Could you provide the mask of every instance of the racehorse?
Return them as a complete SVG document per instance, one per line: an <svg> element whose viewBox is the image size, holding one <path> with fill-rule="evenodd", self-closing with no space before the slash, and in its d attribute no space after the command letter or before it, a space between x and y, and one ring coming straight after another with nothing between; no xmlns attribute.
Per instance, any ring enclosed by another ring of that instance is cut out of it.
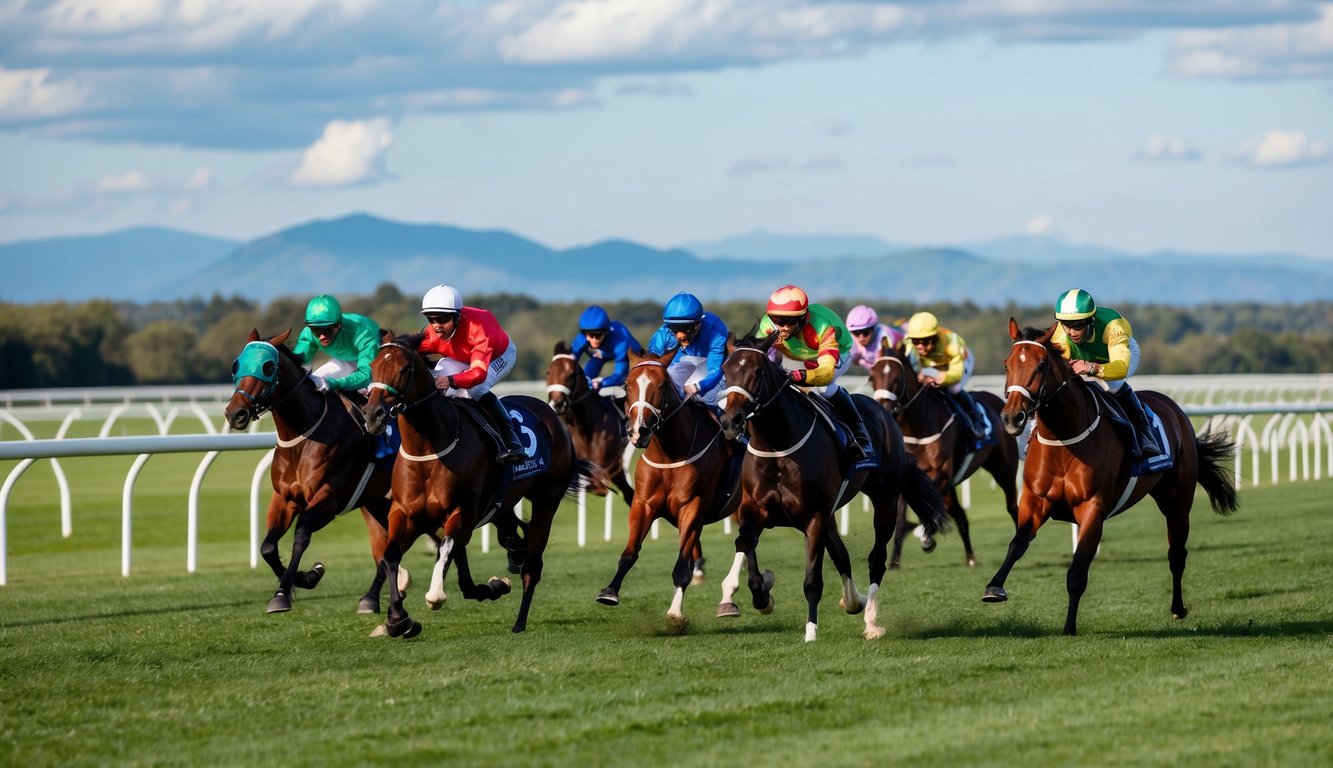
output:
<svg viewBox="0 0 1333 768"><path fill-rule="evenodd" d="M890 346L885 339L869 373L876 400L894 416L902 430L908 450L936 484L962 540L968 566L976 566L966 511L957 497L956 486L985 467L1004 494L1006 508L1012 519L1017 517L1017 481L1019 458L1016 438L1002 432L999 415L1004 403L999 397L987 392L976 392L972 396L985 411L994 444L974 449L971 430L959 421L946 393L920 384L904 350ZM899 567L902 542L909 528L906 515L901 514L895 531L890 568ZM931 539L923 541L923 548L930 552L935 546Z"/></svg>
<svg viewBox="0 0 1333 768"><path fill-rule="evenodd" d="M385 628L391 637L412 637L420 633L422 625L409 615L394 581L405 552L419 535L443 529L426 601L432 609L438 609L446 599L442 583L451 561L456 561L460 591L465 598L482 601L497 599L511 590L510 580L492 577L484 584L473 583L466 549L474 529L490 521L496 525L500 542L511 555L521 555L522 600L512 632L524 631L536 586L540 582L553 519L561 500L576 489L581 471L595 477L601 470L575 456L572 440L548 404L528 396L507 396L503 400L512 417L522 417L521 431L529 458L506 466L496 462L499 444L480 411L462 398L445 397L437 391L430 366L418 350L423 334L384 339L371 367L372 384L365 412L368 429L381 432L395 414L402 442L394 472L387 541L383 561L390 578L390 601ZM531 522L524 524L508 511L523 497L531 502Z"/></svg>
<svg viewBox="0 0 1333 768"><path fill-rule="evenodd" d="M1024 486L1014 534L1005 560L984 591L983 602L1004 602L1008 597L1003 587L1009 573L1047 518L1078 524L1078 539L1067 575L1068 607L1063 633L1074 636L1078 606L1087 584L1088 569L1100 543L1104 521L1150 494L1166 519L1169 569L1172 577L1171 613L1179 620L1188 613L1182 597L1182 579L1186 564L1191 509L1197 485L1204 489L1216 513L1226 516L1238 510L1238 497L1225 463L1235 444L1222 433L1207 432L1197 436L1189 419L1175 402L1161 393L1140 390L1138 397L1160 419L1162 444L1174 463L1157 471L1132 474L1130 453L1107 412L1114 398L1104 398L1094 391L1095 384L1075 375L1059 349L1049 341L1055 328L1021 330L1012 317L1008 327L1014 344L1005 362L1007 399L1001 417L1007 432L1018 436L1035 415L1035 438L1028 449L1023 475Z"/></svg>
<svg viewBox="0 0 1333 768"><path fill-rule="evenodd" d="M378 566L384 553L391 473L390 462L375 462L374 439L366 434L350 406L334 392L319 392L309 380L309 374L286 346L291 330L262 341L257 331L251 331L245 348L232 364L235 390L225 409L226 420L234 430L243 430L266 410L273 415L277 439L271 470L272 494L267 511L267 531L259 552L279 579L278 589L266 608L269 613L290 611L293 586L313 590L326 570L318 561L310 571L299 571L299 564L313 534L345 512L360 506L367 528L377 574L357 607L359 613L378 613L386 572ZM284 567L276 545L295 522L290 563ZM406 589L409 578L403 573L401 588Z"/></svg>
<svg viewBox="0 0 1333 768"><path fill-rule="evenodd" d="M895 527L900 497L912 506L931 535L948 523L943 504L932 482L905 452L900 429L873 400L863 395L852 396L874 444L879 466L867 469L845 467L838 435L821 397L798 390L784 368L767 356L780 334L756 340L753 329L748 337L728 346L728 356L723 365L727 401L721 419L724 435L732 440L748 429L749 443L742 471L735 561L725 581L718 616L736 616L740 612L731 599L738 587L742 558L748 564L748 583L755 608L766 614L773 609L773 572L759 570L755 552L762 529L781 525L803 531L806 544L805 597L808 605L805 641L816 639L819 604L823 589L822 558L826 548L842 580L841 607L852 615L865 609L865 637L882 637L886 631L878 625L878 590L886 569L888 543ZM874 508L875 543L868 558L870 585L866 596L855 588L846 547L839 535L834 512L859 492L868 495Z"/></svg>
<svg viewBox="0 0 1333 768"><path fill-rule="evenodd" d="M631 366L626 384L626 413L629 420L628 433L636 448L645 449L635 469L635 487L639 489L628 511L628 543L619 559L615 577L596 599L605 605L618 605L621 582L637 560L645 537L653 521L661 517L679 529L679 554L672 573L676 593L667 614L672 622L684 626L683 601L685 589L701 575L697 570L703 558L699 540L703 526L729 516L740 496L735 491L739 473L733 470L733 460L740 448L738 443L723 439L719 421L701 401L682 399L667 370L680 347L661 356L629 354Z"/></svg>
<svg viewBox="0 0 1333 768"><path fill-rule="evenodd" d="M634 490L627 478L628 459L631 454L620 413L612 401L593 390L586 374L562 339L556 343L553 356L549 364L546 379L549 405L561 418L573 439L577 455L601 466L628 505L634 500ZM595 495L604 496L609 490L604 482L587 489Z"/></svg>

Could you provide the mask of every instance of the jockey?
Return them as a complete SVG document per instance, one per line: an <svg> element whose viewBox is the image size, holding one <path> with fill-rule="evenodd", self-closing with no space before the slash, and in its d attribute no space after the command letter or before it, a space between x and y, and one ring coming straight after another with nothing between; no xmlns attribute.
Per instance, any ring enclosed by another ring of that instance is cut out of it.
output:
<svg viewBox="0 0 1333 768"><path fill-rule="evenodd" d="M435 386L447 396L474 399L487 413L503 439L504 447L496 459L502 463L523 459L526 453L509 414L491 388L512 371L518 348L489 311L464 305L460 294L455 288L442 284L432 288L423 296L421 313L427 321L425 335L419 347L420 352L441 355L434 368Z"/></svg>
<svg viewBox="0 0 1333 768"><path fill-rule="evenodd" d="M825 398L853 430L853 439L849 441L848 454L854 461L866 458L873 452L872 443L861 416L847 391L837 384L837 379L851 367L851 336L842 320L835 312L820 304L811 304L803 290L793 285L786 285L773 292L767 304L766 313L759 326L759 335L766 336L777 330L780 340L773 347L786 357L803 362L803 367L790 371L791 378L797 385L810 388Z"/></svg>
<svg viewBox="0 0 1333 768"><path fill-rule="evenodd" d="M722 382L722 364L725 358L728 330L724 322L714 314L705 311L699 299L690 293L681 292L672 297L664 306L663 323L651 337L647 352L658 357L679 347L667 372L684 397L699 395L705 404L715 412Z"/></svg>
<svg viewBox="0 0 1333 768"><path fill-rule="evenodd" d="M364 394L370 382L370 365L378 351L380 340L380 328L374 320L358 314L342 312L339 302L330 295L318 295L309 302L306 311L306 323L293 347L293 354L304 364L309 364L317 351L323 351L330 359L311 371L310 378L319 391L358 391Z"/></svg>
<svg viewBox="0 0 1333 768"><path fill-rule="evenodd" d="M603 397L611 398L623 416L623 401L626 395L624 386L629 370L628 353L643 354L643 347L622 323L612 320L602 307L594 305L584 310L579 319L579 332L571 342L571 351L576 362L586 353L589 358L583 369L593 390ZM614 366L610 374L602 377L601 372L607 362L612 362Z"/></svg>
<svg viewBox="0 0 1333 768"><path fill-rule="evenodd" d="M1059 321L1050 340L1071 363L1073 373L1103 380L1121 405L1132 425L1133 437L1132 452L1137 457L1152 457L1162 453L1156 441L1142 405L1127 381L1137 370L1140 357L1140 346L1133 338L1130 324L1119 312L1106 307L1098 307L1089 293L1080 289L1071 289L1061 294L1056 302L1054 316Z"/></svg>
<svg viewBox="0 0 1333 768"><path fill-rule="evenodd" d="M929 312L918 312L909 319L906 333L914 355L914 366L918 371L918 380L922 385L933 388L942 387L955 399L965 416L968 428L977 441L983 441L987 436L975 402L965 388L972 377L975 361L961 335L946 328L941 328L935 315Z"/></svg>
<svg viewBox="0 0 1333 768"><path fill-rule="evenodd" d="M904 330L898 326L878 322L877 314L874 309L866 305L857 305L850 310L846 318L846 326L851 333L852 341L850 356L853 363L858 363L868 370L872 368L880 350L882 341L886 340L890 349L901 347L906 336Z"/></svg>
<svg viewBox="0 0 1333 768"><path fill-rule="evenodd" d="M354 391L364 395L371 380L370 365L378 351L380 340L380 327L373 319L354 313L344 313L338 301L330 295L322 294L311 299L306 308L306 323L293 347L293 355L304 364L309 364L317 351L323 351L329 359L311 371L309 378L319 391ZM376 438L374 454L377 460L397 452L397 440L391 427Z"/></svg>

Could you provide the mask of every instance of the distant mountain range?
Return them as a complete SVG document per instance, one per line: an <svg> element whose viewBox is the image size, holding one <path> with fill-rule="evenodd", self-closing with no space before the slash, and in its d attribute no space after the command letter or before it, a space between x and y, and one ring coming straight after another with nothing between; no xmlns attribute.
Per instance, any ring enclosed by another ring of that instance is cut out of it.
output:
<svg viewBox="0 0 1333 768"><path fill-rule="evenodd" d="M1190 304L1245 301L1276 303L1333 299L1333 261L1284 254L1226 255L1164 252L1138 255L1040 237L1017 237L957 247L907 247L868 237L781 235L761 232L664 250L618 239L577 248L554 249L504 230L481 231L441 225L405 224L363 214L307 223L244 243L164 229L136 228L104 235L27 241L0 245L0 300L19 303L100 298L143 302L223 294L267 301L286 295L370 293L379 283L392 282L409 295L445 281L460 288L466 296L503 292L527 294L540 300L603 301L622 299L663 299L684 289L706 300L763 299L774 287L790 281L802 285L814 298L918 301L969 300L980 305L1044 303L1073 285L1089 288L1100 301Z"/></svg>

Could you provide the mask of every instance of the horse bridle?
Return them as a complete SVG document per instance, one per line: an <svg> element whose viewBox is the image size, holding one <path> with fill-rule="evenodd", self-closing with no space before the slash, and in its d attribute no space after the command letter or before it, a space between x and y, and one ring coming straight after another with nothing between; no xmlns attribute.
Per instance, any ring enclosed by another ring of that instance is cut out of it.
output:
<svg viewBox="0 0 1333 768"><path fill-rule="evenodd" d="M876 389L872 396L877 400L884 399L894 404L899 412L905 412L925 391L925 387L919 388L916 393L909 398L903 400L906 396L907 385L906 378L908 373L903 360L896 356L890 355L875 360L877 365L881 362L888 363L892 362L898 366L901 372L899 387L902 391L901 395L895 391Z"/></svg>
<svg viewBox="0 0 1333 768"><path fill-rule="evenodd" d="M1005 393L1018 392L1027 400L1032 403L1032 407L1026 411L1029 416L1051 401L1054 396L1065 386L1074 381L1072 377L1066 379L1052 390L1049 394L1045 393L1046 387L1049 381L1051 372L1049 361L1050 349L1044 344L1034 340L1018 340L1013 343L1015 347L1021 344L1027 344L1037 346L1047 353L1047 358L1039 364L1046 367L1041 371L1041 379L1037 394L1033 396L1027 388L1016 384L1006 387Z"/></svg>
<svg viewBox="0 0 1333 768"><path fill-rule="evenodd" d="M431 391L414 401L406 403L402 393L389 383L372 381L367 388L372 389L380 389L400 399L385 409L389 415L395 417L425 401L435 395L439 394L439 390L432 386ZM409 384L414 380L416 362L418 358L417 350L396 341L389 341L381 344L379 348L394 347L405 351L408 356L408 365L402 370L406 372L405 381Z"/></svg>
<svg viewBox="0 0 1333 768"><path fill-rule="evenodd" d="M662 410L641 397L628 405L627 414L633 412L637 409L647 409L657 418L649 425L647 418L643 427L650 437L656 434L665 424L671 418L681 411L687 402L682 398L676 406L664 415ZM630 368L630 372L638 368L646 366L665 367L660 360L644 360Z"/></svg>
<svg viewBox="0 0 1333 768"><path fill-rule="evenodd" d="M723 390L723 394L735 393L744 396L748 402L755 405L743 413L743 418L748 421L752 419L764 409L771 405L792 383L788 380L775 387L773 393L761 402L758 395L752 393L737 385L730 386ZM736 348L734 355L743 352L750 352L756 354L766 363L773 365L772 361L768 359L767 354L762 350L749 347Z"/></svg>
<svg viewBox="0 0 1333 768"><path fill-rule="evenodd" d="M579 396L573 396L571 387L561 384L547 384L548 397L551 393L560 393L566 396L570 405L577 404L595 393L589 384ZM568 359L572 362L573 376L577 383L581 370L577 364L577 358L572 353L563 353L552 356L552 361L563 359Z"/></svg>
<svg viewBox="0 0 1333 768"><path fill-rule="evenodd" d="M281 376L281 365L280 362L271 382L266 382L265 386L258 395L253 395L238 386L234 387L234 394L240 394L250 401L250 405L246 409L250 416L251 420L257 420L264 413L271 411L292 396L300 385L311 376L311 371L302 368L304 374L287 393L276 402L272 403L265 402L278 387ZM255 342L272 346L279 360L283 357L270 342Z"/></svg>

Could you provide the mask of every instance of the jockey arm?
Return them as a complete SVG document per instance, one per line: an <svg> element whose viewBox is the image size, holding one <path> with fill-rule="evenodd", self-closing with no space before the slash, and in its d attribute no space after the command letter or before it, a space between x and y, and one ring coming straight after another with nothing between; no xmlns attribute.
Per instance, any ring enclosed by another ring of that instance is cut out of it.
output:
<svg viewBox="0 0 1333 768"><path fill-rule="evenodd" d="M612 342L610 357L614 362L612 374L602 377L600 386L604 388L614 387L623 385L627 379L629 368L628 356L629 344L629 338L615 338L608 336L608 342ZM602 366L603 361L599 361L599 373Z"/></svg>
<svg viewBox="0 0 1333 768"><path fill-rule="evenodd" d="M1127 322L1122 319L1110 322L1105 330L1104 337L1108 352L1108 361L1101 365L1096 375L1102 379L1111 381L1123 379L1128 375L1131 356L1130 342L1131 332Z"/></svg>
<svg viewBox="0 0 1333 768"><path fill-rule="evenodd" d="M349 318L345 315L343 332L354 331L353 339L356 349L356 370L344 378L327 380L330 390L353 391L362 389L368 386L371 380L371 364L378 352L380 341L380 328L373 322L356 323L351 328L347 327Z"/></svg>

